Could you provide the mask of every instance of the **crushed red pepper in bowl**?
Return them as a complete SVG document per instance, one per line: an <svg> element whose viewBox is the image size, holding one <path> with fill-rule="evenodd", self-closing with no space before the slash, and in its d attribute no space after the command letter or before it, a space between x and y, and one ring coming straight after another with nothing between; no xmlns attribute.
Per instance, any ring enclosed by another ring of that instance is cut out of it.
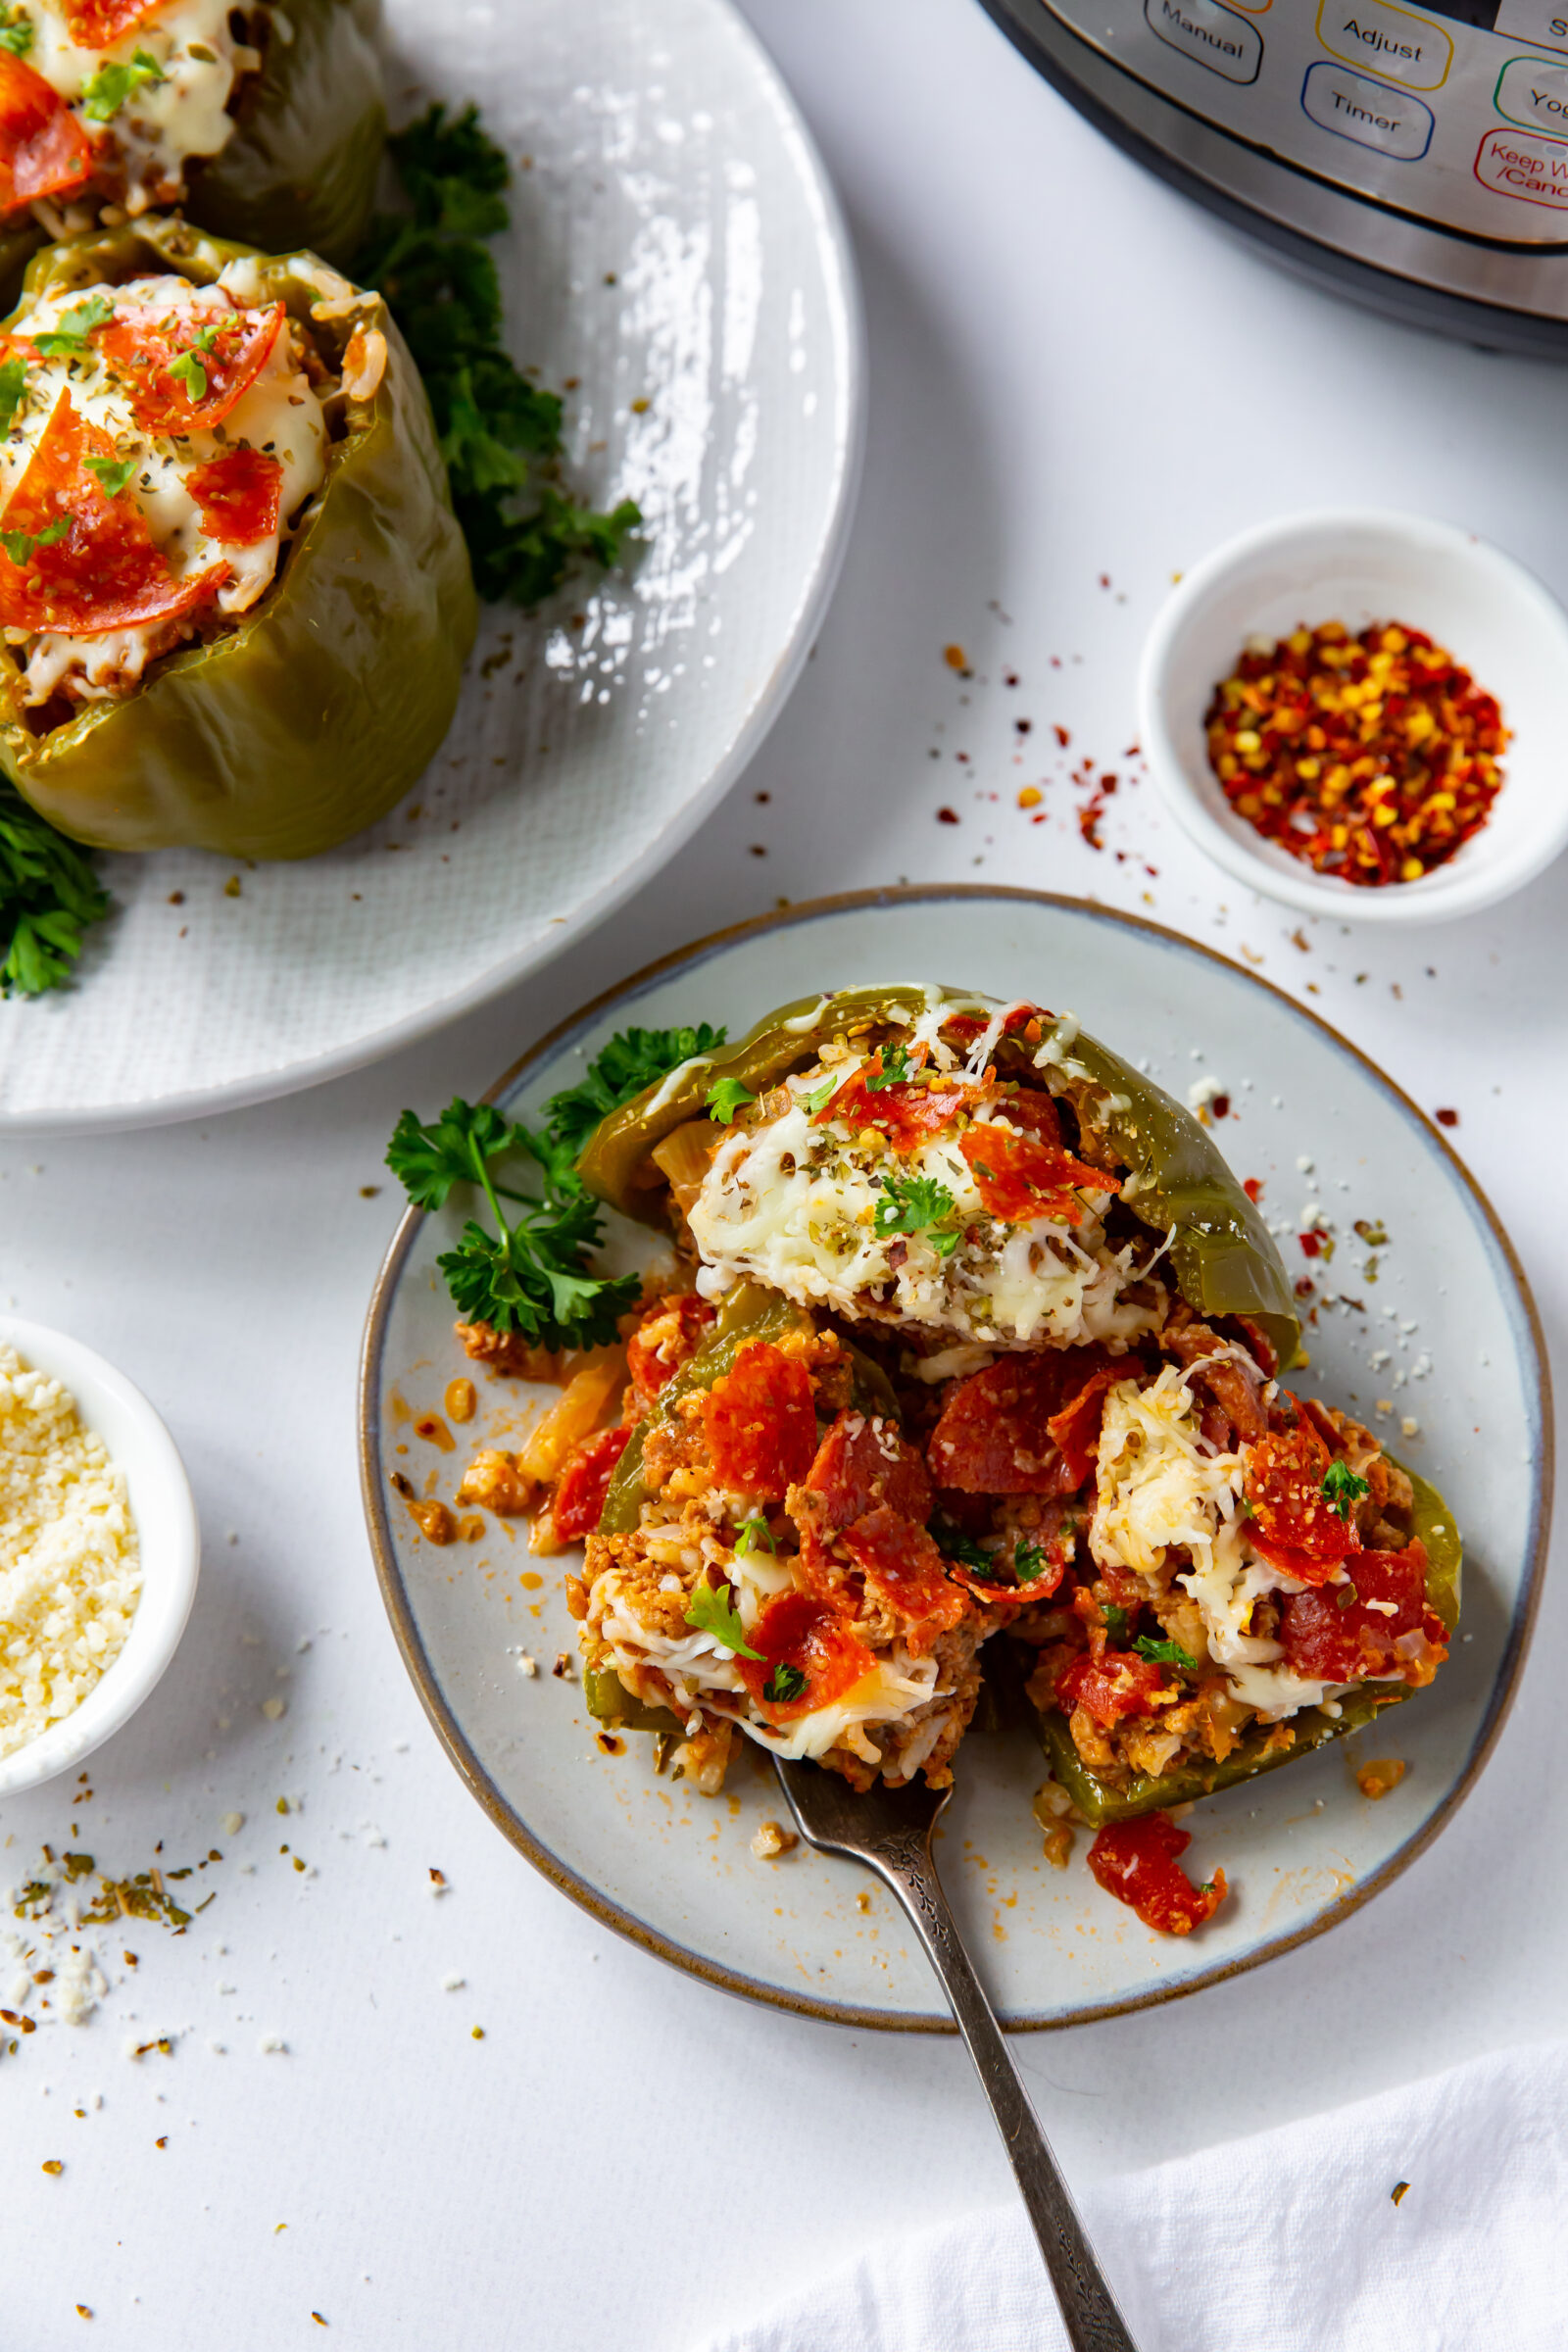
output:
<svg viewBox="0 0 1568 2352"><path fill-rule="evenodd" d="M1259 832L1319 872L1362 887L1414 881L1443 864L1486 823L1503 780L1498 760L1510 738L1497 704L1449 654L1421 632L1395 622L1374 623L1354 637L1342 623L1328 622L1275 642L1253 641L1215 692L1204 719L1210 762L1231 806Z"/></svg>

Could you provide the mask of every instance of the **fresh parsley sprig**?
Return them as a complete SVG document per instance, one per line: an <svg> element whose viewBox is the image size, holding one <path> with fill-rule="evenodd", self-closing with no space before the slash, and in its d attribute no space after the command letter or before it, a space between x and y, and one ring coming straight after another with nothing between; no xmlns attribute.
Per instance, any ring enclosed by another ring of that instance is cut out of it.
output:
<svg viewBox="0 0 1568 2352"><path fill-rule="evenodd" d="M576 1085L551 1098L545 1108L551 1132L575 1154L601 1121L687 1059L710 1053L725 1042L726 1030L704 1024L656 1030L633 1027L612 1037Z"/></svg>
<svg viewBox="0 0 1568 2352"><path fill-rule="evenodd" d="M561 399L528 383L501 343L502 306L496 266L483 241L507 228L509 165L471 106L451 121L439 103L387 144L409 209L376 216L349 275L383 292L423 377L479 592L488 601L532 606L555 589L577 561L612 565L642 515L630 499L601 513L577 505L562 481Z"/></svg>
<svg viewBox="0 0 1568 2352"><path fill-rule="evenodd" d="M697 1586L684 1615L685 1622L696 1630L708 1634L714 1642L734 1654L760 1662L761 1654L749 1646L728 1583L713 1587L705 1581Z"/></svg>
<svg viewBox="0 0 1568 2352"><path fill-rule="evenodd" d="M957 1247L962 1233L956 1229L943 1230L943 1221L956 1213L956 1204L951 1192L937 1179L921 1176L883 1178L883 1196L874 1208L873 1231L879 1239L896 1235L920 1236L941 1259L950 1256Z"/></svg>
<svg viewBox="0 0 1568 2352"><path fill-rule="evenodd" d="M732 1123L740 1111L758 1099L740 1080L732 1077L723 1077L716 1080L710 1089L706 1100L710 1120L726 1126Z"/></svg>
<svg viewBox="0 0 1568 2352"><path fill-rule="evenodd" d="M641 1288L637 1276L604 1277L593 1274L587 1256L603 1238L601 1205L584 1188L574 1165L583 1144L601 1120L685 1058L723 1040L705 1023L699 1029L632 1030L612 1036L576 1086L549 1099L544 1129L534 1132L494 1106L455 1098L439 1119L426 1123L405 1108L394 1131L385 1159L416 1207L438 1211L459 1184L476 1186L489 1207L495 1230L469 1219L457 1247L437 1259L454 1302L466 1321L482 1322L545 1348L604 1345L615 1340L617 1319L637 1303ZM500 1170L510 1162L515 1172L529 1171L530 1190L503 1181ZM503 1200L521 1212L509 1218Z"/></svg>
<svg viewBox="0 0 1568 2352"><path fill-rule="evenodd" d="M1369 1482L1351 1471L1345 1461L1336 1459L1322 1478L1320 1491L1336 1516L1343 1522L1348 1522L1354 1504L1370 1493Z"/></svg>
<svg viewBox="0 0 1568 2352"><path fill-rule="evenodd" d="M913 1074L906 1048L900 1042L882 1050L876 1059L877 1067L868 1062L862 1072L867 1093L883 1091L897 1084L906 1083Z"/></svg>
<svg viewBox="0 0 1568 2352"><path fill-rule="evenodd" d="M770 1554L776 1554L776 1545L766 1519L759 1514L745 1520L738 1529L734 1547L734 1555L738 1558L746 1557L754 1551L764 1549Z"/></svg>
<svg viewBox="0 0 1568 2352"><path fill-rule="evenodd" d="M569 1153L548 1135L536 1136L490 1104L473 1105L456 1097L440 1119L427 1125L407 1109L398 1122L385 1158L417 1207L439 1209L457 1183L473 1183L487 1201L496 1231L469 1219L456 1246L437 1259L461 1316L543 1347L605 1345L615 1340L617 1318L634 1306L641 1291L638 1277L601 1278L590 1273L585 1254L601 1240L601 1211L575 1176ZM539 1172L538 1189L527 1193L501 1181L496 1170L509 1157L532 1162ZM520 1213L509 1218L502 1200L516 1204Z"/></svg>
<svg viewBox="0 0 1568 2352"><path fill-rule="evenodd" d="M780 1662L775 1665L764 1683L762 1694L765 1701L774 1704L787 1704L799 1697L806 1690L807 1677L802 1669L786 1662Z"/></svg>
<svg viewBox="0 0 1568 2352"><path fill-rule="evenodd" d="M0 995L38 996L65 985L80 953L84 931L108 912L111 901L99 885L86 852L51 828L10 786L0 782Z"/></svg>

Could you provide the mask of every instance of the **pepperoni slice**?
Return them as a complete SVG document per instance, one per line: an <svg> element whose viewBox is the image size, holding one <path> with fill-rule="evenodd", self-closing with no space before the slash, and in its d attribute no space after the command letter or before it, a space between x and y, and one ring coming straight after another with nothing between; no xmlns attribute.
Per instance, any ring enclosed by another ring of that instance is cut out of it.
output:
<svg viewBox="0 0 1568 2352"><path fill-rule="evenodd" d="M1024 1581L1007 1584L984 1579L963 1563L950 1558L944 1562L950 1577L976 1597L987 1603L1029 1606L1049 1598L1057 1592L1075 1553L1075 1536L1071 1527L1060 1529L1040 1545L1041 1559L1037 1570Z"/></svg>
<svg viewBox="0 0 1568 2352"><path fill-rule="evenodd" d="M906 1153L947 1127L975 1097L976 1090L971 1082L957 1080L931 1088L898 1082L877 1089L867 1082L883 1068L880 1049L813 1116L813 1125L841 1122L855 1129L871 1127L887 1135L895 1151Z"/></svg>
<svg viewBox="0 0 1568 2352"><path fill-rule="evenodd" d="M1027 1132L1045 1144L1060 1147L1062 1140L1059 1114L1054 1101L1049 1094L1033 1089L1022 1088L1002 1098L999 1109L1011 1125Z"/></svg>
<svg viewBox="0 0 1568 2352"><path fill-rule="evenodd" d="M1225 1873L1219 1868L1205 1886L1196 1887L1177 1862L1192 1840L1189 1833L1178 1829L1168 1814L1157 1812L1102 1829L1087 1855L1090 1869L1102 1888L1135 1910L1141 1920L1155 1931L1183 1936L1211 1916L1229 1892Z"/></svg>
<svg viewBox="0 0 1568 2352"><path fill-rule="evenodd" d="M1061 1453L1074 1489L1082 1485L1097 1462L1106 1394L1124 1380L1141 1374L1145 1368L1137 1358L1100 1366L1091 1375L1072 1401L1052 1416L1048 1425L1052 1439Z"/></svg>
<svg viewBox="0 0 1568 2352"><path fill-rule="evenodd" d="M616 1427L596 1434L574 1449L567 1458L555 1489L551 1513L556 1533L566 1542L579 1541L598 1528L614 1469L631 1434L628 1427Z"/></svg>
<svg viewBox="0 0 1568 2352"><path fill-rule="evenodd" d="M1244 1495L1253 1514L1254 1534L1267 1544L1284 1545L1324 1562L1341 1561L1359 1548L1359 1537L1353 1518L1341 1519L1321 1489L1332 1459L1315 1428L1304 1423L1293 1431L1265 1434L1244 1449Z"/></svg>
<svg viewBox="0 0 1568 2352"><path fill-rule="evenodd" d="M201 507L203 530L208 537L229 546L251 546L272 537L278 527L283 466L276 458L249 448L234 448L186 475L186 487Z"/></svg>
<svg viewBox="0 0 1568 2352"><path fill-rule="evenodd" d="M760 1653L756 1661L737 1655L734 1662L755 1703L771 1723L781 1727L835 1701L876 1669L874 1654L855 1635L844 1615L830 1604L807 1592L792 1590L766 1602L748 1636L749 1645ZM804 1686L792 1699L768 1698L767 1684L781 1666L804 1677Z"/></svg>
<svg viewBox="0 0 1568 2352"><path fill-rule="evenodd" d="M85 183L93 171L92 145L62 97L44 76L9 51L0 50L0 209L7 213L44 197L63 194Z"/></svg>
<svg viewBox="0 0 1568 2352"><path fill-rule="evenodd" d="M1086 1211L1075 1196L1077 1187L1110 1195L1120 1190L1121 1180L1073 1157L1059 1146L989 1122L977 1121L960 1137L959 1148L974 1176L983 1205L989 1213L1008 1223L1023 1224L1045 1217L1073 1226L1081 1222Z"/></svg>
<svg viewBox="0 0 1568 2352"><path fill-rule="evenodd" d="M770 1343L752 1341L740 1348L731 1371L715 1380L705 1400L705 1425L712 1472L720 1487L761 1499L782 1500L789 1487L807 1477L816 1449L816 1425L809 1378L805 1366Z"/></svg>
<svg viewBox="0 0 1568 2352"><path fill-rule="evenodd" d="M1081 1706L1106 1730L1127 1716L1152 1714L1156 1694L1171 1689L1170 1671L1134 1653L1105 1649L1097 1657L1085 1653L1071 1663L1057 1679L1057 1699L1064 1712Z"/></svg>
<svg viewBox="0 0 1568 2352"><path fill-rule="evenodd" d="M931 1486L918 1450L905 1442L892 1422L854 1411L841 1412L816 1452L804 1486L820 1503L812 1517L822 1532L841 1530L885 1503L909 1520L924 1524L931 1510Z"/></svg>
<svg viewBox="0 0 1568 2352"><path fill-rule="evenodd" d="M1281 1574L1309 1587L1322 1587L1333 1577L1341 1564L1337 1559L1321 1557L1303 1549L1267 1538L1254 1523L1248 1530L1254 1551Z"/></svg>
<svg viewBox="0 0 1568 2352"><path fill-rule="evenodd" d="M77 416L68 392L63 391L28 464L0 519L0 528L34 540L31 552L21 564L8 553L0 553L0 625L32 631L52 630L69 635L90 634L184 614L210 600L229 571L222 564L198 574L176 577L153 540L139 507L128 497L111 498L86 464L88 457L115 459L111 437ZM65 523L61 537L41 544L39 537Z"/></svg>
<svg viewBox="0 0 1568 2352"><path fill-rule="evenodd" d="M968 1606L963 1593L948 1581L942 1554L929 1533L887 1505L881 1505L842 1532L841 1543L863 1573L867 1587L904 1620L907 1649L916 1656L929 1652L939 1636L962 1621Z"/></svg>
<svg viewBox="0 0 1568 2352"><path fill-rule="evenodd" d="M67 0L65 12L73 40L79 46L96 50L105 48L157 15L167 4L167 0Z"/></svg>
<svg viewBox="0 0 1568 2352"><path fill-rule="evenodd" d="M1422 1633L1432 1651L1446 1651L1448 1636L1426 1602L1427 1554L1418 1539L1397 1553L1361 1550L1345 1564L1350 1581L1289 1596L1283 1604L1279 1636L1288 1664L1300 1676L1336 1684L1402 1674L1409 1662L1398 1650L1399 1637Z"/></svg>
<svg viewBox="0 0 1568 2352"><path fill-rule="evenodd" d="M1084 1459L1084 1446L1075 1444L1067 1456L1052 1433L1053 1418L1075 1406L1084 1390L1110 1361L1096 1348L1030 1355L1011 1355L953 1385L927 1446L927 1464L938 1487L994 1494L1031 1494L1063 1496L1076 1491L1086 1473L1075 1466ZM1139 1368L1134 1358L1117 1365L1115 1378L1127 1377ZM1068 1437L1081 1436L1081 1426L1073 1424Z"/></svg>
<svg viewBox="0 0 1568 2352"><path fill-rule="evenodd" d="M220 311L184 306L122 305L94 334L94 340L118 372L136 421L146 431L181 434L215 425L227 416L262 370L283 325L285 307L279 302L260 311Z"/></svg>

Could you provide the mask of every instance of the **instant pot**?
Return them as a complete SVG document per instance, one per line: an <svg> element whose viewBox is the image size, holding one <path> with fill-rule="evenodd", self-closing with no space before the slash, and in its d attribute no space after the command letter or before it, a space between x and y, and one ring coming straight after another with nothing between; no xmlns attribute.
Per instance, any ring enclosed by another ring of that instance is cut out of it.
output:
<svg viewBox="0 0 1568 2352"><path fill-rule="evenodd" d="M1384 0L983 0L990 13L1057 90L1133 156L1306 274L1394 316L1494 346L1568 357L1568 0L1457 0L1418 9Z"/></svg>

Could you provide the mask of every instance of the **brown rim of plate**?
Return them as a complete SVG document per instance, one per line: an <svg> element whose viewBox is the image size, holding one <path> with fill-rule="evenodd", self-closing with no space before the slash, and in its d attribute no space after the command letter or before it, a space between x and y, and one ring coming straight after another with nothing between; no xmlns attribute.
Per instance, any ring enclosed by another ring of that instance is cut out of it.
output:
<svg viewBox="0 0 1568 2352"><path fill-rule="evenodd" d="M1009 2033L1066 2028L1149 2008L1227 1981L1303 1944L1340 1923L1391 1884L1428 1846L1470 1791L1494 1745L1511 1706L1535 1623L1550 1525L1553 1468L1550 1370L1542 1326L1531 1289L1511 1242L1485 1194L1439 1128L1357 1046L1285 991L1208 947L1147 919L1071 896L1000 886L939 883L892 886L816 898L726 927L648 963L554 1026L488 1090L485 1102L509 1091L570 1033L658 979L744 939L842 911L928 901L1007 900L1053 906L1152 935L1270 994L1363 1067L1418 1125L1469 1193L1512 1277L1534 1350L1541 1415L1529 1564L1484 1719L1459 1778L1426 1822L1371 1876L1330 1904L1314 1921L1178 1984L1152 1988L1127 1999L1093 2002L1060 2015L1003 2019ZM393 1548L377 1449L376 1412L372 1397L391 1297L424 1211L410 1207L398 1226L372 1290L362 1351L360 1393L361 1485L378 1582L403 1660L431 1723L462 1778L495 1826L551 1883L606 1927L690 1975L737 1995L820 2021L887 2032L956 2033L955 2020L942 2014L899 2014L788 1992L728 1970L661 1935L611 1901L539 1843L499 1791L441 1694L413 1616Z"/></svg>

